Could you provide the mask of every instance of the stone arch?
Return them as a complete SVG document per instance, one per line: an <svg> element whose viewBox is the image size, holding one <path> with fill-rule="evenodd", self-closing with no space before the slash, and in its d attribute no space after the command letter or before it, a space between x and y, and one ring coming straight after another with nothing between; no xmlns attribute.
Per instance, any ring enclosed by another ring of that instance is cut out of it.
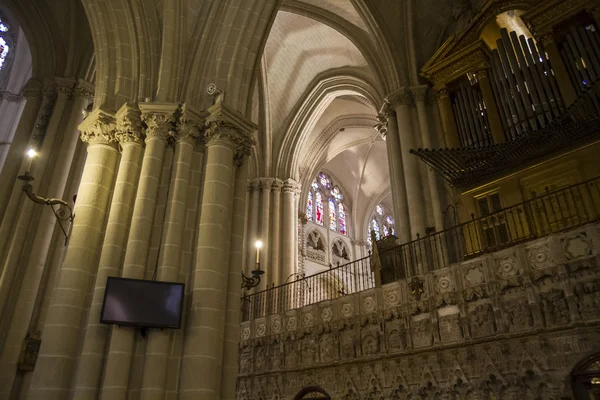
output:
<svg viewBox="0 0 600 400"><path fill-rule="evenodd" d="M299 173L303 159L299 151L309 138L313 128L325 108L338 96L344 94L358 95L367 98L373 105L382 103L382 97L368 79L357 72L347 69L328 71L319 75L307 89L301 99L290 114L293 118L285 124L285 133L278 150L276 165L276 171L278 175L285 176L299 177Z"/></svg>
<svg viewBox="0 0 600 400"><path fill-rule="evenodd" d="M310 399L319 400L331 400L331 398L327 392L321 388L317 386L311 386L302 389L294 398L294 400L306 400Z"/></svg>
<svg viewBox="0 0 600 400"><path fill-rule="evenodd" d="M593 379L600 381L600 351L587 356L581 360L575 365L570 374L571 386L574 395L576 399L593 398L597 398L593 396L600 396L600 388L598 388L598 384L592 384Z"/></svg>
<svg viewBox="0 0 600 400"><path fill-rule="evenodd" d="M339 261L340 265L344 264L351 261L352 257L350 248L345 241L338 237L331 242L330 248L332 257L331 262L335 267Z"/></svg>

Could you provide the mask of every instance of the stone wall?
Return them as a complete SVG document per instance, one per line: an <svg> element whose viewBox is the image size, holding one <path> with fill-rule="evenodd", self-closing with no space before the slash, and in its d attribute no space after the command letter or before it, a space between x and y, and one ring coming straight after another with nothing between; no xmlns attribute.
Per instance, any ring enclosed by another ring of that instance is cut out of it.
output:
<svg viewBox="0 0 600 400"><path fill-rule="evenodd" d="M332 300L242 323L239 356L238 399L292 399L303 387L320 386L334 399L448 399L481 398L548 399L571 398L569 373L576 363L588 354L600 351L600 224L591 224L578 229L532 241L413 278Z"/></svg>

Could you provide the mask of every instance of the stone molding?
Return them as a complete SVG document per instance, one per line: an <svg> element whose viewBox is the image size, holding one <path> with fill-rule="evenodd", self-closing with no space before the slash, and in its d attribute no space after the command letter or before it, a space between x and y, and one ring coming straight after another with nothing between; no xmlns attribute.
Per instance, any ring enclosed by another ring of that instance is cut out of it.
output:
<svg viewBox="0 0 600 400"><path fill-rule="evenodd" d="M199 112L194 108L184 103L181 107L176 123L174 138L177 142L187 142L191 144L195 143L196 141L201 135L205 120L208 114Z"/></svg>
<svg viewBox="0 0 600 400"><path fill-rule="evenodd" d="M43 83L36 79L32 78L26 83L21 93L23 97L28 98L32 98L41 97L44 87Z"/></svg>
<svg viewBox="0 0 600 400"><path fill-rule="evenodd" d="M429 95L430 87L427 85L420 85L418 86L414 86L410 88L410 89L414 96L415 101L420 102L427 102L428 97Z"/></svg>
<svg viewBox="0 0 600 400"><path fill-rule="evenodd" d="M122 144L127 143L135 143L142 144L144 141L141 116L141 112L137 106L131 103L126 103L116 112L116 124L115 137L118 142Z"/></svg>
<svg viewBox="0 0 600 400"><path fill-rule="evenodd" d="M22 94L18 94L12 93L9 91L0 91L0 100L6 100L10 102L19 102L25 99L26 98Z"/></svg>
<svg viewBox="0 0 600 400"><path fill-rule="evenodd" d="M286 193L291 193L295 194L297 192L299 184L294 180L290 178L290 179L285 180L283 183L283 192Z"/></svg>
<svg viewBox="0 0 600 400"><path fill-rule="evenodd" d="M276 389L283 398L291 398L306 384L301 377L314 376L314 383L324 387L334 381L327 389L333 398L366 398L377 386L381 398L398 398L398 390L416 395L435 386L436 393L456 395L457 388L463 386L458 398L465 398L467 391L475 393L488 388L490 374L507 389L526 390L520 384L535 375L535 385L544 385L545 393L569 393L566 378L577 361L592 351L600 351L600 223L539 239L463 262L410 279L402 280L371 289L243 322L240 331L240 373L238 381L241 392L254 399L257 394L254 384L275 377L283 380L279 386L268 388L271 396ZM343 377L354 368L368 371L354 375L354 397L346 397L350 392ZM558 361L561 357L569 357L569 362ZM325 373L332 374L333 380L326 378ZM372 385L372 371L377 383ZM464 359L457 354L470 355Z"/></svg>
<svg viewBox="0 0 600 400"><path fill-rule="evenodd" d="M110 144L116 142L115 132L116 128L116 120L113 114L100 107L98 107L89 114L79 126L78 128L81 132L81 140L89 144Z"/></svg>

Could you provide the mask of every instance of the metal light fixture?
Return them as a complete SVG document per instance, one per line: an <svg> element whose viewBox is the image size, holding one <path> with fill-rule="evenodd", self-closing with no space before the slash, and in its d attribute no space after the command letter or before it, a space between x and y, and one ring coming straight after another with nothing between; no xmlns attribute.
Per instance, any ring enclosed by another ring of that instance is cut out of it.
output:
<svg viewBox="0 0 600 400"><path fill-rule="evenodd" d="M65 237L65 246L68 239L68 234L63 223L64 222L68 221L72 223L75 216L71 208L68 203L62 200L53 198L45 198L38 196L33 193L33 186L29 183L35 179L27 172L24 173L26 174L18 176L18 179L24 182L23 189L29 199L38 204L46 205L50 206L54 214ZM27 155L31 157L35 156L35 151L31 148ZM33 155L29 155L32 150ZM62 205L66 208L61 208Z"/></svg>
<svg viewBox="0 0 600 400"><path fill-rule="evenodd" d="M246 276L242 271L242 281L241 288L247 290L255 287L259 285L261 280L261 277L264 273L264 271L260 269L260 251L263 245L263 243L259 240L255 241L256 253L256 269L251 271L252 276L250 277Z"/></svg>

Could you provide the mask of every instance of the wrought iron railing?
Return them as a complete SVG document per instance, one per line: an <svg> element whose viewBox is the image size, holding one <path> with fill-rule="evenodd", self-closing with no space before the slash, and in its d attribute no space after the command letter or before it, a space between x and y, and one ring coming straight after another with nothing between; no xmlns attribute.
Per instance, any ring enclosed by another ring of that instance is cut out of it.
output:
<svg viewBox="0 0 600 400"><path fill-rule="evenodd" d="M547 190L541 195L533 193L531 200L476 218L472 214L472 220L440 232L400 245L381 249L378 254L381 265L381 282L384 284L442 268L482 254L497 251L527 241L565 230L571 229L600 219L600 177L554 191Z"/></svg>
<svg viewBox="0 0 600 400"><path fill-rule="evenodd" d="M242 317L244 321L262 317L266 315L278 313L354 293L375 287L374 275L371 267L370 256L368 256L324 271L307 277L301 277L293 281L252 294L244 296L242 300Z"/></svg>
<svg viewBox="0 0 600 400"><path fill-rule="evenodd" d="M547 189L543 195L533 194L530 200L483 216L453 227L401 245L396 245L396 238L391 236L378 241L373 255L350 262L307 277L301 277L285 284L245 296L242 300L242 319L246 321L363 291L379 285L396 281L443 268L474 257L506 248L531 240L600 220L600 177L554 191ZM381 281L376 283L375 271L380 269Z"/></svg>

